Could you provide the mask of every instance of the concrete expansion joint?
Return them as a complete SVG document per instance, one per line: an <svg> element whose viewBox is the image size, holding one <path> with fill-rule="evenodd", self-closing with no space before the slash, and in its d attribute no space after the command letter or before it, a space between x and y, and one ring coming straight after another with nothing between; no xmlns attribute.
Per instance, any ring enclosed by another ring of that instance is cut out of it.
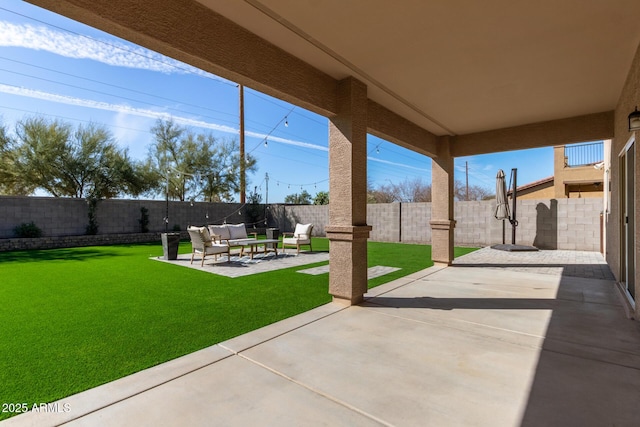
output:
<svg viewBox="0 0 640 427"><path fill-rule="evenodd" d="M215 344L218 346L230 352L236 356L241 356L241 353L285 335L329 317L344 310L350 307L342 304L335 304L340 307L340 308L332 312L316 318L312 320L298 325L280 333L273 335L268 338L259 341L249 346L243 348L239 350L235 350L228 346L223 343Z"/></svg>
<svg viewBox="0 0 640 427"><path fill-rule="evenodd" d="M583 354L567 351L560 351L541 347L541 350L552 353L575 358L602 363L609 365L640 371L640 367L629 364L613 362L602 357L589 357ZM635 354L629 352L617 351L609 349L605 347L591 346L585 346L584 344L576 343L570 343L580 347L590 347L612 353L623 354L627 356L635 356ZM567 343L567 341L550 338L546 337L546 341L555 341L561 343Z"/></svg>
<svg viewBox="0 0 640 427"><path fill-rule="evenodd" d="M132 393L120 398L101 405L99 405L83 413L69 419L67 419L59 425L70 423L83 418L100 411L148 392L186 376L213 365L223 360L233 357L234 354L231 354L188 370L165 380L159 382L151 386L140 389ZM68 399L74 399L74 397L79 395L73 395L66 398L62 398L62 402ZM140 371L131 375L139 374L145 371ZM127 377L119 379L122 380Z"/></svg>
<svg viewBox="0 0 640 427"><path fill-rule="evenodd" d="M318 389L295 379L287 375L280 371L270 367L256 360L250 358L245 355L237 355L247 361L256 365L290 382L306 389L324 398L340 405L346 408L370 419L384 426L393 427L393 425L381 419L380 419L365 411Z"/></svg>

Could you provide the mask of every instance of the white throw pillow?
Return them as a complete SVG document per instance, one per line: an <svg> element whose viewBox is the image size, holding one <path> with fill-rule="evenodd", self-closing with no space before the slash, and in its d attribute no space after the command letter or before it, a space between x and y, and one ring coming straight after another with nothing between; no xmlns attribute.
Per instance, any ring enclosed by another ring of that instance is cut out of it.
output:
<svg viewBox="0 0 640 427"><path fill-rule="evenodd" d="M220 236L220 239L225 240L226 240L230 239L229 228L225 225L209 225L208 228L211 235L215 234L216 235Z"/></svg>
<svg viewBox="0 0 640 427"><path fill-rule="evenodd" d="M244 223L240 223L242 224L227 224L228 230L229 228L230 239L245 239L247 238L246 229Z"/></svg>
<svg viewBox="0 0 640 427"><path fill-rule="evenodd" d="M204 246L211 246L212 244L211 237L207 227L202 226L204 227L198 227L201 237L204 243Z"/></svg>
<svg viewBox="0 0 640 427"><path fill-rule="evenodd" d="M294 232L294 236L303 239L308 239L310 236L310 230L312 226L312 224L296 224L295 230Z"/></svg>

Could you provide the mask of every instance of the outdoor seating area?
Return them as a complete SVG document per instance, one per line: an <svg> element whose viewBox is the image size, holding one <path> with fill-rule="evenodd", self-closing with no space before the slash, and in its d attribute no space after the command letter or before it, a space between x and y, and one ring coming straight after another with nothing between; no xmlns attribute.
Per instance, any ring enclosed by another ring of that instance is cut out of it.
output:
<svg viewBox="0 0 640 427"><path fill-rule="evenodd" d="M232 262L232 249L238 249L240 259L244 256L245 249L249 248L249 256L252 261L256 253L261 252L265 257L270 250L278 257L278 244L282 245L283 255L287 246L293 246L297 248L297 255L300 255L300 247L306 244L309 248L309 252L312 252L311 234L313 229L313 224L297 224L293 233L284 232L283 239L258 238L258 232L247 233L245 223L235 224L210 225L198 227L190 226L188 230L192 246L191 265L195 256L199 255L201 259L201 267L204 265L206 255L214 255L215 262L218 255L226 255L228 263Z"/></svg>

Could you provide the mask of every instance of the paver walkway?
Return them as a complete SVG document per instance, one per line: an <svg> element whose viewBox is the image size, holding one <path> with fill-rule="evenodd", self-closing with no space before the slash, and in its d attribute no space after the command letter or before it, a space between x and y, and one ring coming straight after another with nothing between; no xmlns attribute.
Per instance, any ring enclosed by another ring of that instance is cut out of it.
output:
<svg viewBox="0 0 640 427"><path fill-rule="evenodd" d="M480 267L546 274L557 274L568 276L610 280L615 279L608 265L600 253L584 251L550 250L544 250L529 252L512 252L496 250L489 247L485 247L455 260L453 265Z"/></svg>
<svg viewBox="0 0 640 427"><path fill-rule="evenodd" d="M276 256L273 251L266 254L260 253L255 254L252 260L248 254L242 257L233 254L231 258L231 263L227 263L227 256L220 256L215 261L213 256L208 256L205 260L204 266L200 266L200 258L195 258L193 263L190 262L191 254L179 254L176 260L165 260L160 257L155 257L151 259L159 261L233 278L260 273L328 261L329 257L329 252L302 252L297 255L290 252L285 254L281 252Z"/></svg>

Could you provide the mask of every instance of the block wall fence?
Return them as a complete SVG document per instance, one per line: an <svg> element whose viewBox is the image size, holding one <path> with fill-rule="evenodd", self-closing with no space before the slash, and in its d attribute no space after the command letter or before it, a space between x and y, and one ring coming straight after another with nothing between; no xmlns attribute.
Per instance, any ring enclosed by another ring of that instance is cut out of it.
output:
<svg viewBox="0 0 640 427"><path fill-rule="evenodd" d="M99 236L85 236L88 206L85 200L66 198L0 196L0 250L36 248L39 240L46 243L40 247L68 246L113 243L128 243L159 240L159 233L165 231L166 202L154 200L106 200L99 203L97 216L99 227ZM515 243L536 246L542 249L553 249L599 251L601 235L600 215L603 201L597 198L570 199L519 200L517 207L518 224ZM270 205L261 207L261 216L255 224L251 223L248 210L240 204L169 202L169 232L176 226L183 230L189 225L196 225L245 222L249 227L262 231L266 227L276 227L283 231L292 231L296 223L314 223L314 236L324 236L329 219L328 206L300 205ZM431 243L431 203L368 204L367 223L372 226L371 240L385 242ZM480 247L502 242L503 222L494 218L495 201L474 201L470 202L454 202L455 225L455 245ZM43 231L42 239L15 239L14 227L32 221ZM148 209L149 233L140 233L141 207ZM506 243L511 243L511 225L505 220Z"/></svg>

